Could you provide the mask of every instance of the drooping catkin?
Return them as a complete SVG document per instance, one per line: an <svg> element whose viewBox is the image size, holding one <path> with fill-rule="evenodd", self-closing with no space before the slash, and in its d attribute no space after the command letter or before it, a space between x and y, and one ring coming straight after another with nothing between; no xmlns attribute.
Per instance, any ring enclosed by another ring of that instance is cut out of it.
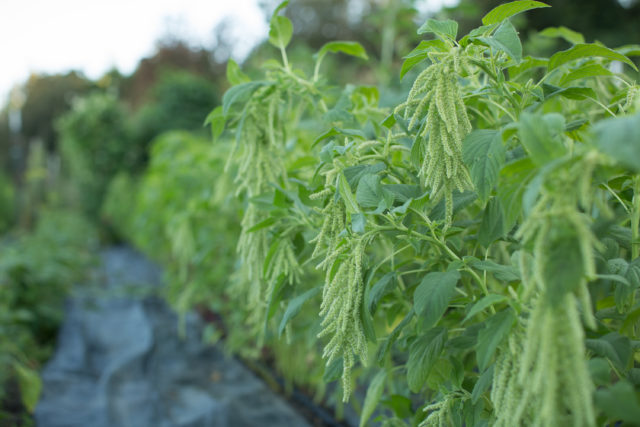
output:
<svg viewBox="0 0 640 427"><path fill-rule="evenodd" d="M348 401L351 391L351 371L358 356L363 364L367 364L367 348L366 339L360 317L360 312L364 290L363 275L363 264L365 248L365 243L362 238L350 237L344 244L332 247L321 266L326 272L326 276L320 313L323 318L321 324L322 330L317 337L329 337L328 341L324 348L323 357L328 365L338 358L342 357L343 365L342 381L343 389L343 401ZM336 223L335 218L331 222L335 227ZM332 277L333 267L337 268ZM334 232L336 228L330 227Z"/></svg>
<svg viewBox="0 0 640 427"><path fill-rule="evenodd" d="M414 144L420 144L419 150L424 156L418 173L423 183L431 192L431 200L435 203L445 198L445 228L451 224L453 215L453 190L464 191L473 188L468 170L462 159L462 140L472 129L466 110L457 76L461 60L459 50L455 49L439 62L434 62L417 77L406 101L395 109L395 113L403 113L404 119L408 121L409 130L414 131L415 137Z"/></svg>

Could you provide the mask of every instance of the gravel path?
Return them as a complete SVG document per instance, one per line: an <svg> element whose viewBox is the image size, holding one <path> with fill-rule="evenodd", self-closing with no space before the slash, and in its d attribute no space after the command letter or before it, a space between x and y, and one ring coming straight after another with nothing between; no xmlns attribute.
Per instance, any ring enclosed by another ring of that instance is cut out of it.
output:
<svg viewBox="0 0 640 427"><path fill-rule="evenodd" d="M100 286L79 287L67 304L65 320L60 332L56 352L43 371L43 394L35 412L37 425L43 427L175 427L309 426L308 422L239 362L224 355L221 350L201 343L202 326L195 316L187 316L185 337L179 336L176 316L160 298L152 295L162 283L159 268L130 248L116 247L103 251Z"/></svg>

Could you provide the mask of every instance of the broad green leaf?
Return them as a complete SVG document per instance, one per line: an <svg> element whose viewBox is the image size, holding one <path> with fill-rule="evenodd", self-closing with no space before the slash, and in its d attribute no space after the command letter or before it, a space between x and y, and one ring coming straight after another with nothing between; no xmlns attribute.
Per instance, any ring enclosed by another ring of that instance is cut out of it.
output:
<svg viewBox="0 0 640 427"><path fill-rule="evenodd" d="M351 41L332 41L324 44L316 54L318 61L321 61L324 56L328 53L338 53L338 52L366 60L368 60L367 54L364 48L360 43Z"/></svg>
<svg viewBox="0 0 640 427"><path fill-rule="evenodd" d="M635 64L627 57L613 50L603 46L595 44L577 44L566 50L556 53L549 59L548 72L568 62L584 58L600 57L623 62L627 64L637 71Z"/></svg>
<svg viewBox="0 0 640 427"><path fill-rule="evenodd" d="M505 229L511 230L522 213L522 198L529 182L535 174L536 170L530 158L522 158L511 163L503 167L497 190L497 197L501 200L505 216Z"/></svg>
<svg viewBox="0 0 640 427"><path fill-rule="evenodd" d="M509 75L511 78L515 77L524 72L534 68L543 67L547 67L548 63L548 59L544 58L539 58L527 56L517 65L512 66L508 68Z"/></svg>
<svg viewBox="0 0 640 427"><path fill-rule="evenodd" d="M402 184L383 184L383 190L393 194L395 201L403 203L411 199L419 198L422 194L421 191L420 186L416 185Z"/></svg>
<svg viewBox="0 0 640 427"><path fill-rule="evenodd" d="M637 173L640 172L640 113L636 113L635 115L623 117L612 118L600 121L593 128L597 148L621 164Z"/></svg>
<svg viewBox="0 0 640 427"><path fill-rule="evenodd" d="M433 272L426 275L416 289L414 293L414 308L416 313L424 318L424 327L429 328L435 325L443 315L455 293L456 284L460 278L460 274L456 270L445 272Z"/></svg>
<svg viewBox="0 0 640 427"><path fill-rule="evenodd" d="M387 399L381 403L386 406L392 410L396 417L401 418L409 418L413 413L412 408L411 410L412 403L411 399L401 395L397 394L393 394Z"/></svg>
<svg viewBox="0 0 640 427"><path fill-rule="evenodd" d="M252 233L257 231L268 227L274 224L277 220L277 218L273 217L269 217L262 221L261 221L253 226L246 230L246 233Z"/></svg>
<svg viewBox="0 0 640 427"><path fill-rule="evenodd" d="M486 369L497 348L500 344L508 335L516 320L516 316L512 308L506 308L506 309L494 315L486 321L486 326L478 333L478 337L476 349L476 355L479 367L482 371Z"/></svg>
<svg viewBox="0 0 640 427"><path fill-rule="evenodd" d="M216 142L224 130L225 126L226 120L224 115L222 106L218 106L207 116L205 120L204 125L211 125L212 141Z"/></svg>
<svg viewBox="0 0 640 427"><path fill-rule="evenodd" d="M518 64L522 59L522 46L516 30L508 20L503 22L491 37L478 37L477 40L481 41L497 51L500 51L505 53Z"/></svg>
<svg viewBox="0 0 640 427"><path fill-rule="evenodd" d="M34 370L19 363L14 363L14 368L17 375L21 398L23 404L30 413L33 413L38 402L42 388L42 382L37 371Z"/></svg>
<svg viewBox="0 0 640 427"><path fill-rule="evenodd" d="M367 296L366 301L366 308L372 315L375 311L379 302L382 298L396 283L396 276L394 271L387 273L381 278L372 286L370 291Z"/></svg>
<svg viewBox="0 0 640 427"><path fill-rule="evenodd" d="M322 288L320 287L315 287L292 299L289 303L286 309L280 324L278 332L280 337L283 333L287 323L295 316L299 313L302 308L303 304L320 293Z"/></svg>
<svg viewBox="0 0 640 427"><path fill-rule="evenodd" d="M227 115L233 104L245 102L258 88L271 83L260 81L253 81L251 82L243 83L232 87L225 92L222 99L222 111L223 115Z"/></svg>
<svg viewBox="0 0 640 427"><path fill-rule="evenodd" d="M227 79L232 86L244 83L250 82L252 80L244 73L243 73L236 61L230 58L227 63L226 74Z"/></svg>
<svg viewBox="0 0 640 427"><path fill-rule="evenodd" d="M493 377L494 365L492 364L489 368L485 370L479 378L474 386L471 397L474 404L477 402L484 392L488 390L492 383Z"/></svg>
<svg viewBox="0 0 640 427"><path fill-rule="evenodd" d="M351 223L352 231L357 234L363 234L365 230L366 220L366 216L362 213L356 213L351 215Z"/></svg>
<svg viewBox="0 0 640 427"><path fill-rule="evenodd" d="M447 330L441 327L437 327L428 331L416 339L410 347L407 365L407 380L409 388L413 393L418 393L425 383L432 368L442 352L445 343L447 339Z"/></svg>
<svg viewBox="0 0 640 427"><path fill-rule="evenodd" d="M508 230L505 229L504 216L502 205L499 199L494 197L490 199L484 211L478 234L478 240L481 245L487 247L496 240L504 236L504 235Z"/></svg>
<svg viewBox="0 0 640 427"><path fill-rule="evenodd" d="M640 403L636 395L634 388L630 383L623 379L617 382L609 388L602 388L595 391L594 399L597 407L612 421L616 421L615 425L620 421L631 423L628 425L636 425L640 419Z"/></svg>
<svg viewBox="0 0 640 427"><path fill-rule="evenodd" d="M455 40L456 38L458 27L458 22L451 20L436 20L430 18L418 29L417 33L419 34L432 33L439 37L443 39Z"/></svg>
<svg viewBox="0 0 640 427"><path fill-rule="evenodd" d="M359 314L364 333L367 339L372 342L376 344L377 340L374 324L372 316L370 312L366 307L369 296L370 288L365 288L364 296L361 300Z"/></svg>
<svg viewBox="0 0 640 427"><path fill-rule="evenodd" d="M356 213L360 212L357 202L349 185L343 173L338 176L338 185L337 185L339 193L345 204L346 209L349 214Z"/></svg>
<svg viewBox="0 0 640 427"><path fill-rule="evenodd" d="M380 370L373 378L369 386L363 405L359 426L362 427L366 425L369 419L378 406L383 393L387 375L387 370Z"/></svg>
<svg viewBox="0 0 640 427"><path fill-rule="evenodd" d="M564 26L560 26L558 27L550 27L546 28L539 33L537 33L541 36L551 38L562 38L568 42L575 45L578 44L584 44L585 41L583 35Z"/></svg>
<svg viewBox="0 0 640 427"><path fill-rule="evenodd" d="M446 46L442 40L438 39L434 39L432 40L424 40L420 42L418 46L411 51L408 55L404 57L405 60L402 65L400 73L400 78L402 79L406 73L419 63L428 58L428 53L432 51L440 51L438 52L446 51Z"/></svg>
<svg viewBox="0 0 640 427"><path fill-rule="evenodd" d="M360 181L360 179L366 175L372 174L375 175L385 170L387 166L381 162L382 163L370 164L361 164L348 167L343 170L343 172L349 184L352 188L356 188Z"/></svg>
<svg viewBox="0 0 640 427"><path fill-rule="evenodd" d="M549 7L551 6L541 2L529 0L523 0L519 1L515 1L498 6L485 15L482 19L483 26L501 22L510 17L525 11L538 8Z"/></svg>
<svg viewBox="0 0 640 427"><path fill-rule="evenodd" d="M463 142L463 160L470 169L471 178L473 182L480 200L484 202L488 199L493 188L497 182L500 170L504 163L505 159L505 151L502 141L501 131L495 130L481 129L473 131L466 136Z"/></svg>
<svg viewBox="0 0 640 427"><path fill-rule="evenodd" d="M293 26L291 22L287 17L278 15L274 15L271 20L269 34L269 42L274 46L280 48L285 48L290 41L293 33Z"/></svg>
<svg viewBox="0 0 640 427"><path fill-rule="evenodd" d="M477 314L481 312L485 309L498 303L506 300L506 296L495 294L489 294L482 298L473 305L464 319L462 323L466 322Z"/></svg>
<svg viewBox="0 0 640 427"><path fill-rule="evenodd" d="M534 163L538 166L542 166L565 154L566 150L559 137L564 130L564 118L561 114L553 113L544 115L528 113L521 113L520 120L518 126L520 140L529 154Z"/></svg>
<svg viewBox="0 0 640 427"><path fill-rule="evenodd" d="M457 190L453 192L453 209L454 215L459 211L463 209L472 203L477 199L477 193L470 191L466 191L461 193ZM434 220L440 220L444 219L445 215L445 200L440 200L433 209L429 212L429 217Z"/></svg>
<svg viewBox="0 0 640 427"><path fill-rule="evenodd" d="M609 70L601 65L595 63L593 64L586 64L579 67L575 69L564 75L561 79L559 83L561 86L565 86L569 83L578 80L586 78L601 76L610 76L615 74Z"/></svg>
<svg viewBox="0 0 640 427"><path fill-rule="evenodd" d="M608 361L606 359L599 357L595 357L588 360L588 367L591 377L593 381L596 386L601 386L608 385L611 379L611 368Z"/></svg>
<svg viewBox="0 0 640 427"><path fill-rule="evenodd" d="M564 97L568 99L577 100L583 100L589 98L597 101L597 96L595 92L592 88L586 87L578 87L576 86L564 88L548 84L543 84L544 99L547 100L555 96L560 96Z"/></svg>
<svg viewBox="0 0 640 427"><path fill-rule="evenodd" d="M588 349L597 355L609 359L618 371L626 371L627 366L630 362L633 352L629 338L626 337L616 332L611 332L599 338L590 339L586 339L585 344Z"/></svg>
<svg viewBox="0 0 640 427"><path fill-rule="evenodd" d="M356 192L356 199L359 205L364 208L376 208L379 204L383 197L380 181L381 177L379 175L369 174L365 174L359 181Z"/></svg>

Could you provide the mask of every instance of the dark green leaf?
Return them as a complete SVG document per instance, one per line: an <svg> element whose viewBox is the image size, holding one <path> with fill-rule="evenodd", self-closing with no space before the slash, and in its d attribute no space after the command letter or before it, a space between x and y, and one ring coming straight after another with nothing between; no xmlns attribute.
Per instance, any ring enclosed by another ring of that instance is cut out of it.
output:
<svg viewBox="0 0 640 427"><path fill-rule="evenodd" d="M548 72L568 62L584 58L602 57L607 59L620 61L627 64L637 71L635 64L627 57L609 48L596 44L577 44L566 50L556 53L549 59Z"/></svg>
<svg viewBox="0 0 640 427"><path fill-rule="evenodd" d="M453 192L453 210L454 214L463 209L472 203L477 199L477 193L470 191L466 191L461 193L457 190ZM445 202L446 201L442 200L430 211L429 215L432 219L436 220L440 220L444 219L445 215Z"/></svg>
<svg viewBox="0 0 640 427"><path fill-rule="evenodd" d="M477 314L481 312L485 309L495 304L506 300L506 296L495 294L490 294L485 296L473 305L464 319L463 324Z"/></svg>
<svg viewBox="0 0 640 427"><path fill-rule="evenodd" d="M506 308L506 309L494 315L486 321L486 325L478 334L478 338L476 350L476 355L479 367L482 370L486 369L500 343L507 337L516 320L516 316L512 308Z"/></svg>
<svg viewBox="0 0 640 427"><path fill-rule="evenodd" d="M364 208L377 208L383 197L382 187L380 184L380 175L366 174L359 180L356 192L356 199L360 206Z"/></svg>
<svg viewBox="0 0 640 427"><path fill-rule="evenodd" d="M291 319L299 313L304 303L306 302L321 292L321 287L315 287L292 299L289 303L279 326L279 336L283 333L286 325Z"/></svg>
<svg viewBox="0 0 640 427"><path fill-rule="evenodd" d="M435 272L429 273L424 277L414 293L414 306L416 314L424 317L424 327L429 328L437 323L446 310L455 292L456 285L461 276L456 270L446 272Z"/></svg>
<svg viewBox="0 0 640 427"><path fill-rule="evenodd" d="M394 272L387 273L381 278L372 286L370 291L366 299L366 308L372 315L375 311L379 302L385 294L395 286L396 280L396 276Z"/></svg>
<svg viewBox="0 0 640 427"><path fill-rule="evenodd" d="M39 399L42 388L42 381L37 371L16 362L13 366L17 375L18 382L20 389L21 400L25 408L31 413L34 411Z"/></svg>
<svg viewBox="0 0 640 427"><path fill-rule="evenodd" d="M349 185L343 173L338 176L338 190L341 197L345 204L347 212L351 214L360 212L358 205Z"/></svg>
<svg viewBox="0 0 640 427"><path fill-rule="evenodd" d="M495 198L490 199L484 211L478 234L478 240L481 245L487 247L496 240L504 236L504 235L508 230L505 229L504 216L502 205L499 198Z"/></svg>
<svg viewBox="0 0 640 427"><path fill-rule="evenodd" d="M391 347L395 342L403 330L409 323L412 319L414 315L414 311L410 310L405 316L402 321L398 324L379 348L376 359L379 364L383 363L385 358Z"/></svg>
<svg viewBox="0 0 640 427"><path fill-rule="evenodd" d="M441 327L437 327L428 331L423 335L417 338L410 347L407 365L407 380L409 388L412 392L416 393L420 391L426 381L431 369L439 357L444 347L447 337L447 330Z"/></svg>
<svg viewBox="0 0 640 427"><path fill-rule="evenodd" d="M404 57L405 60L402 65L400 73L400 78L402 79L406 73L419 63L428 58L428 53L432 51L446 51L446 46L442 40L438 39L432 40L424 40L420 42L418 46L411 51L408 55Z"/></svg>
<svg viewBox="0 0 640 427"><path fill-rule="evenodd" d="M335 359L327 366L325 368L322 379L324 383L329 383L338 379L341 377L343 370L343 357L339 357Z"/></svg>
<svg viewBox="0 0 640 427"><path fill-rule="evenodd" d="M610 76L614 74L613 72L599 64L593 63L595 64L586 64L579 67L569 72L562 77L559 84L562 86L565 86L569 83L578 80L592 77L603 76Z"/></svg>
<svg viewBox="0 0 640 427"><path fill-rule="evenodd" d="M366 135L362 131L358 129L344 129L333 127L332 128L319 136L313 142L312 146L314 146L319 142L323 140L337 135L341 135L358 138L363 140L367 139Z"/></svg>
<svg viewBox="0 0 640 427"><path fill-rule="evenodd" d="M620 371L625 371L630 359L632 352L629 339L617 333L613 332L596 339L586 339L585 344L588 349L597 355L609 359L614 366Z"/></svg>
<svg viewBox="0 0 640 427"><path fill-rule="evenodd" d="M492 364L489 368L485 370L478 380L474 386L471 397L474 404L477 402L484 392L488 390L492 383L493 377L494 365Z"/></svg>
<svg viewBox="0 0 640 427"><path fill-rule="evenodd" d="M501 178L497 190L497 197L501 200L505 217L505 230L511 230L522 212L522 198L525 190L530 180L536 172L530 158L522 158L507 165L500 171Z"/></svg>
<svg viewBox="0 0 640 427"><path fill-rule="evenodd" d="M608 361L604 358L596 357L588 360L588 368L593 381L596 386L601 386L610 384L611 378L611 369Z"/></svg>
<svg viewBox="0 0 640 427"><path fill-rule="evenodd" d="M213 142L215 143L224 130L226 119L223 113L222 106L217 106L206 118L204 123L205 127L208 123L211 127L212 137Z"/></svg>
<svg viewBox="0 0 640 427"><path fill-rule="evenodd" d="M227 115L232 105L238 102L244 102L259 88L269 83L266 82L257 81L243 83L232 87L224 93L222 101L223 115Z"/></svg>
<svg viewBox="0 0 640 427"><path fill-rule="evenodd" d="M522 0L520 1L515 1L500 5L493 9L482 18L483 25L488 25L501 22L510 17L525 11L537 8L549 7L549 5L541 2L529 0Z"/></svg>
<svg viewBox="0 0 640 427"><path fill-rule="evenodd" d="M620 380L609 388L596 390L595 395L595 402L597 407L604 412L607 417L613 421L624 421L636 426L640 417L640 405L637 398L636 393L632 385L625 380Z"/></svg>
<svg viewBox="0 0 640 427"><path fill-rule="evenodd" d="M505 151L502 141L501 132L496 130L475 130L466 136L463 142L463 157L464 161L470 169L470 174L480 200L484 202L488 199L491 192L498 179L499 174L505 160Z"/></svg>
<svg viewBox="0 0 640 427"><path fill-rule="evenodd" d="M351 223L352 231L357 234L361 234L364 233L365 229L366 221L365 215L362 213L355 213L351 215Z"/></svg>

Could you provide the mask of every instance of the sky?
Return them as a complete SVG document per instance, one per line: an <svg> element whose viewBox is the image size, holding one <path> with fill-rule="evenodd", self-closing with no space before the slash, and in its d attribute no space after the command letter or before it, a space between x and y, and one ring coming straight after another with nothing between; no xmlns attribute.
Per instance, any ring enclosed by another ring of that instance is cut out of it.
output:
<svg viewBox="0 0 640 427"><path fill-rule="evenodd" d="M61 73L73 69L82 71L88 78L96 79L115 66L124 74L131 74L140 59L153 53L156 41L164 35L171 33L179 34L194 44L210 47L214 44L214 28L225 19L230 23L231 39L235 40L233 56L241 59L257 43L268 35L268 27L257 0L9 0L0 0L0 101L2 105L13 85L26 82L31 73ZM452 5L456 0L423 0L420 10L436 10L443 4Z"/></svg>

